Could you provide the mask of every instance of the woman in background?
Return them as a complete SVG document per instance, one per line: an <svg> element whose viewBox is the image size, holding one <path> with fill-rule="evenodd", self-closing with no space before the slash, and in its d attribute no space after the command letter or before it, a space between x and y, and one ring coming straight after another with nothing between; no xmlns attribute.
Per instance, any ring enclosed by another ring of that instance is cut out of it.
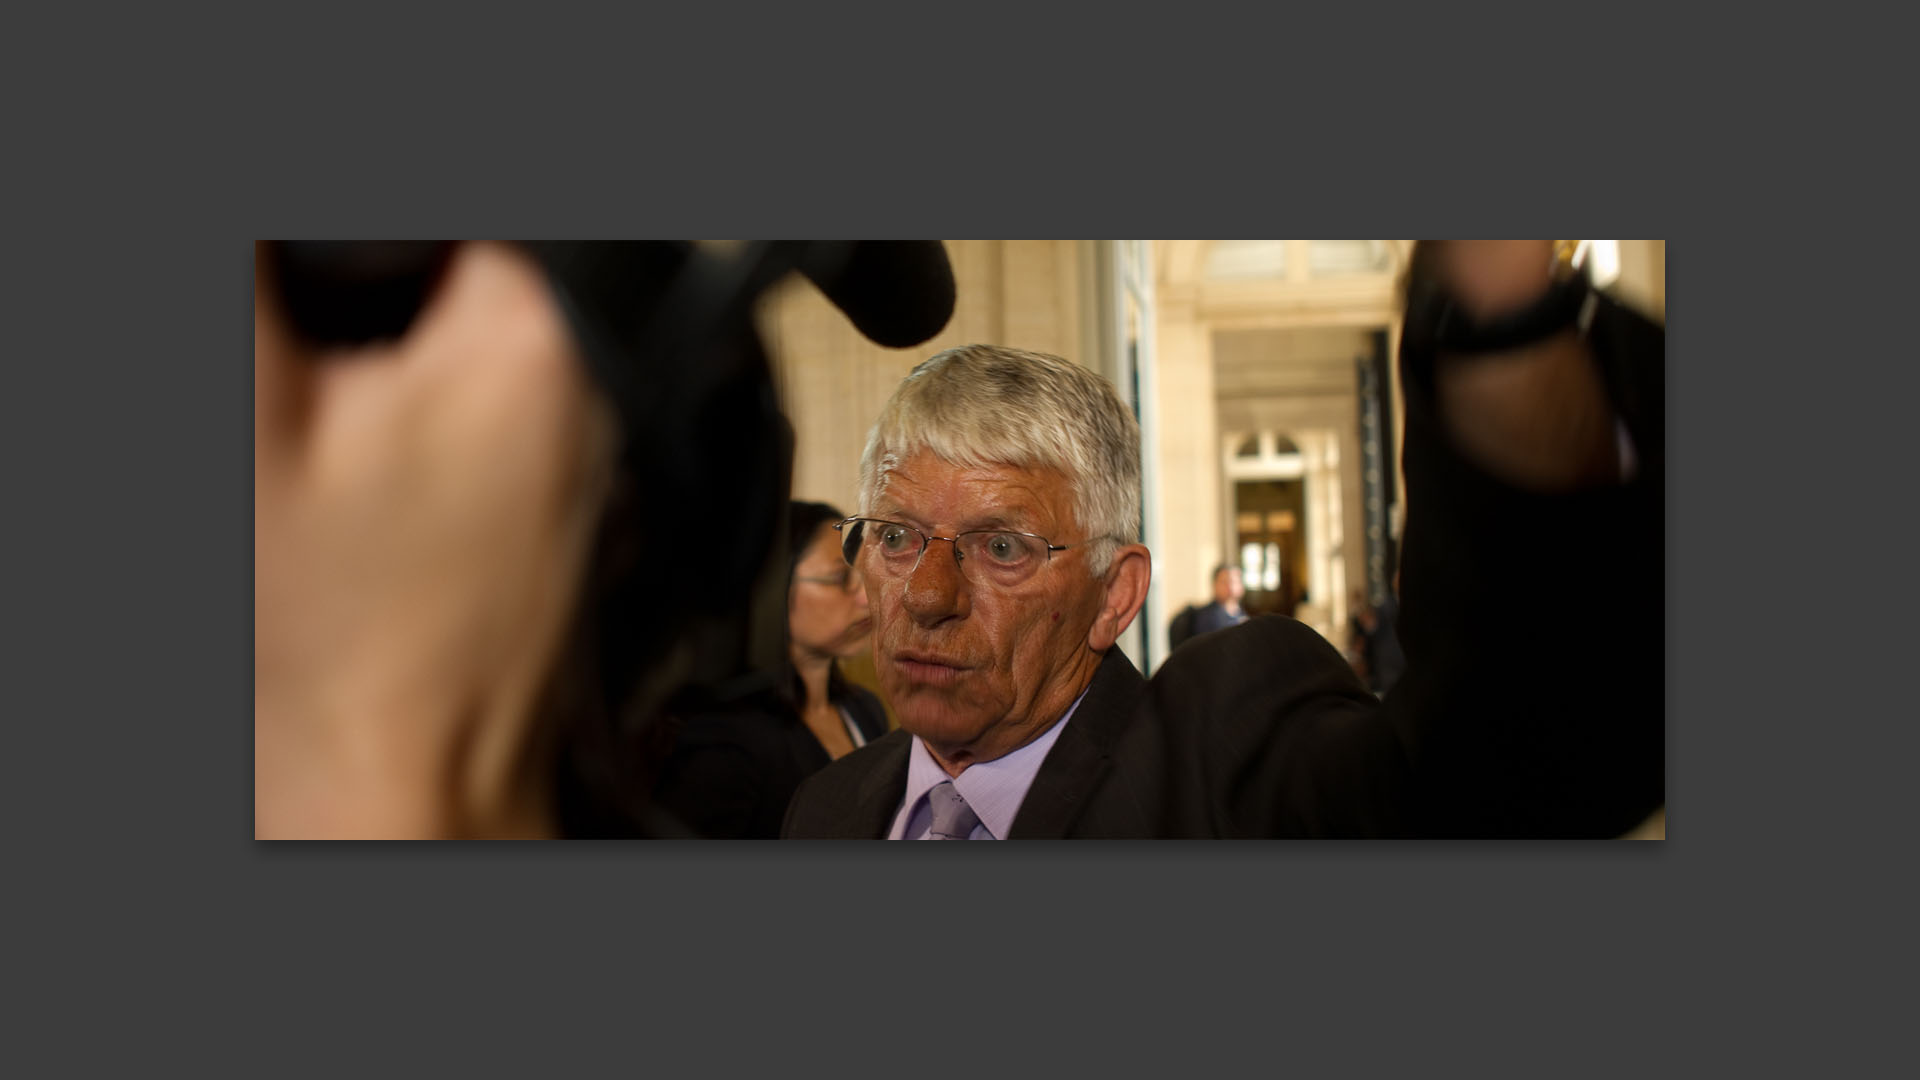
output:
<svg viewBox="0 0 1920 1080"><path fill-rule="evenodd" d="M789 514L790 566L788 667L777 694L726 712L685 718L655 793L655 801L700 835L717 838L778 838L788 801L804 778L885 733L888 725L879 698L843 678L837 662L866 648L871 629L866 593L857 571L845 563L833 525L846 516L838 509L820 502L793 502Z"/></svg>

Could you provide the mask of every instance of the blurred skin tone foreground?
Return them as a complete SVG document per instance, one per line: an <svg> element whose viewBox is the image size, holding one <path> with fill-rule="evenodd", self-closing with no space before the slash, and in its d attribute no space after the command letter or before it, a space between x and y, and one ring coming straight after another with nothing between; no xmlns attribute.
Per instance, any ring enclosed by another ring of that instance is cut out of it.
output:
<svg viewBox="0 0 1920 1080"><path fill-rule="evenodd" d="M1548 241L1423 242L1413 257L1403 352L1408 503L1399 599L1406 670L1383 701L1367 691L1334 647L1294 620L1262 616L1193 639L1146 681L1114 644L1141 612L1153 569L1139 530L1139 430L1101 377L1058 358L983 345L947 351L915 368L882 412L861 459L859 510L796 545L787 588L794 708L826 764L799 782L780 826L785 837L938 838L1372 836L1620 836L1662 805L1664 790L1663 334L1640 315L1559 279ZM261 836L550 836L550 739L532 719L578 598L618 432L579 366L540 275L508 249L466 244L417 326L366 364L309 364L279 321L270 290L256 283L256 833ZM876 739L835 711L822 680L859 617L835 634L802 618L799 589L827 591L834 582L864 590L880 685L902 728Z"/></svg>
<svg viewBox="0 0 1920 1080"><path fill-rule="evenodd" d="M326 363L295 340L257 268L255 298L255 829L261 837L540 836L551 830L541 751L530 737L536 703L576 601L613 451L613 421L578 363L567 330L537 270L503 246L463 245L441 288L404 340L367 349L347 363Z"/></svg>

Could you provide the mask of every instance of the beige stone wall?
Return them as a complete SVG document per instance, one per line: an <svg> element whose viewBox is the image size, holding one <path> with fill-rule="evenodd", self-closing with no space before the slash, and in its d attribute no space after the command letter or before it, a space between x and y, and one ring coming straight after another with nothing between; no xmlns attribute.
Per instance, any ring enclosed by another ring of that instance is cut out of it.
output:
<svg viewBox="0 0 1920 1080"><path fill-rule="evenodd" d="M1657 311L1663 321L1665 313L1666 259L1666 248L1664 240L1656 240L1648 242L1653 246L1654 256L1651 267L1653 290L1655 296Z"/></svg>
<svg viewBox="0 0 1920 1080"><path fill-rule="evenodd" d="M1210 569L1226 558L1221 528L1223 479L1211 336L1188 308L1162 303L1157 314L1156 357L1160 398L1157 446L1146 450L1160 455L1160 547L1154 552L1153 575L1162 582L1163 611L1158 613L1154 655L1165 655L1165 622L1185 604L1211 599Z"/></svg>
<svg viewBox="0 0 1920 1080"><path fill-rule="evenodd" d="M1618 280L1610 287L1613 293L1653 317L1663 321L1665 312L1665 240L1619 240L1620 270Z"/></svg>

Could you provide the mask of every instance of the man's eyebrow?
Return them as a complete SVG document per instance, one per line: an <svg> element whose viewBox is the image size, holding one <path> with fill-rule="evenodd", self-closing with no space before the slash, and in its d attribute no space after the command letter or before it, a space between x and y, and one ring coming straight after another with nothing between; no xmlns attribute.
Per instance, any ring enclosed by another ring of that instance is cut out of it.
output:
<svg viewBox="0 0 1920 1080"><path fill-rule="evenodd" d="M979 518L971 519L963 531L970 531L999 529L1019 531L1030 531L1033 527L1033 517L1023 510L1010 509L995 512Z"/></svg>
<svg viewBox="0 0 1920 1080"><path fill-rule="evenodd" d="M1023 509L1011 508L1004 510L999 510L964 520L955 530L961 532L998 530L1033 531L1032 516ZM924 520L900 507L897 503L884 502L875 511L873 517L895 521L925 531L929 528Z"/></svg>
<svg viewBox="0 0 1920 1080"><path fill-rule="evenodd" d="M870 515L876 519L888 520L921 528L925 525L921 519L900 507L898 503L882 501Z"/></svg>

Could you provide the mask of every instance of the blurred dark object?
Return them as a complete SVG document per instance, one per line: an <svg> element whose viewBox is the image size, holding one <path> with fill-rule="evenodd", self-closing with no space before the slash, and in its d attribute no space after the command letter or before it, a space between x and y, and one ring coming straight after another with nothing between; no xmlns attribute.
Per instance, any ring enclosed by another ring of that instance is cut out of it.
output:
<svg viewBox="0 0 1920 1080"><path fill-rule="evenodd" d="M1349 618L1349 653L1357 656L1356 671L1376 695L1384 696L1398 680L1405 670L1406 660L1396 632L1399 613L1397 598L1388 592L1378 606L1366 604L1363 598Z"/></svg>
<svg viewBox="0 0 1920 1080"><path fill-rule="evenodd" d="M1438 351L1455 357L1494 354L1535 343L1591 318L1596 301L1589 267L1556 262L1553 283L1534 304L1489 322L1476 322L1444 287L1438 262L1443 241L1417 241L1401 284L1405 299L1402 341L1419 351Z"/></svg>
<svg viewBox="0 0 1920 1080"><path fill-rule="evenodd" d="M451 260L455 244L434 242L371 242L365 243L285 242L270 247L283 308L293 329L306 340L323 344L352 345L401 337L434 291Z"/></svg>
<svg viewBox="0 0 1920 1080"><path fill-rule="evenodd" d="M556 739L558 820L564 835L657 835L677 832L645 799L674 732L665 715L725 707L771 690L784 665L785 520L794 436L778 404L770 364L753 322L753 306L771 285L797 271L810 278L871 340L891 348L914 345L939 333L952 315L955 283L940 241L765 242L718 254L685 242L519 243L546 275L587 369L618 414L622 436L619 474L602 523L570 639L546 690L540 723ZM281 242L267 246L274 279L295 332L314 344L352 346L401 337L433 296L458 244L448 242Z"/></svg>
<svg viewBox="0 0 1920 1080"><path fill-rule="evenodd" d="M939 333L951 318L956 299L956 286L944 246L938 241L865 241L849 244L811 244L799 257L798 268L871 342L891 348L905 348L923 343Z"/></svg>

